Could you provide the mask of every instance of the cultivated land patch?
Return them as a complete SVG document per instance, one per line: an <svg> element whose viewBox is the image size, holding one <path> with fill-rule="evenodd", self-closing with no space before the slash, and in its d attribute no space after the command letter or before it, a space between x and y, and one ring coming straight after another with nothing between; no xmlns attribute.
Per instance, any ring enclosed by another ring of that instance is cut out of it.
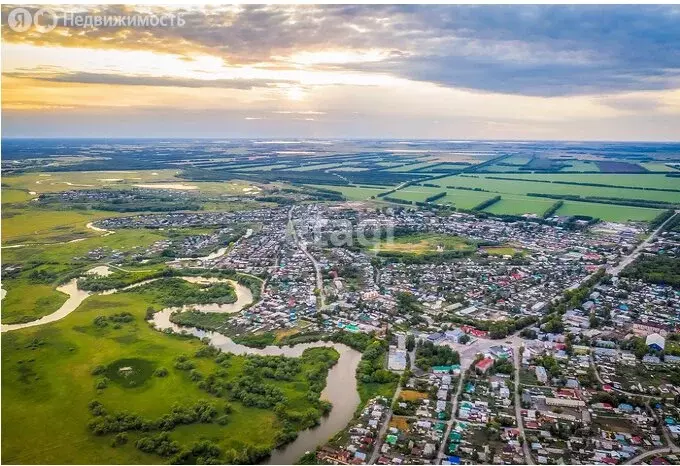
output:
<svg viewBox="0 0 680 466"><path fill-rule="evenodd" d="M515 215L534 214L540 216L549 208L553 205L555 201L550 199L533 198L524 196L516 196L503 194L500 201L483 210L486 212L502 215L503 214Z"/></svg>
<svg viewBox="0 0 680 466"><path fill-rule="evenodd" d="M390 168L386 171L393 172L409 172L417 170L421 170L428 167L432 167L439 162L428 161L426 162L422 162L413 164L405 165L400 167Z"/></svg>
<svg viewBox="0 0 680 466"><path fill-rule="evenodd" d="M57 192L76 189L88 189L119 186L130 187L135 184L154 182L178 182L183 181L177 177L179 170L164 170L105 171L85 171L32 173L17 175L3 176L3 184L13 188L25 189L39 193L52 192Z"/></svg>
<svg viewBox="0 0 680 466"><path fill-rule="evenodd" d="M496 246L498 247L490 246L486 246L480 249L480 252L485 252L490 255L499 256L509 255L511 256L518 253L522 254L526 252L523 248L516 248L512 246L506 245L508 246Z"/></svg>
<svg viewBox="0 0 680 466"><path fill-rule="evenodd" d="M624 186L634 188L654 188L673 189L680 190L680 178L669 177L663 174L650 174L646 173L636 174L573 174L561 173L533 174L527 173L525 174L516 174L498 175L503 177L533 181L535 180L552 181L562 181L578 183L594 183L603 185ZM488 177L488 175L479 175L483 177ZM443 180L437 180L439 183Z"/></svg>
<svg viewBox="0 0 680 466"><path fill-rule="evenodd" d="M663 172L673 172L678 173L680 170L675 166L669 163L659 162L647 162L639 164L643 167L650 171ZM676 163L678 162L673 162Z"/></svg>
<svg viewBox="0 0 680 466"><path fill-rule="evenodd" d="M618 222L635 221L650 221L657 217L664 210L636 207L584 202L565 201L563 205L556 211L555 215L579 215L588 216L606 221Z"/></svg>
<svg viewBox="0 0 680 466"><path fill-rule="evenodd" d="M422 233L395 237L393 241L382 241L371 249L375 252L394 253L405 255L422 255L436 253L442 253L452 251L472 251L477 247L465 239L457 236L428 233Z"/></svg>
<svg viewBox="0 0 680 466"><path fill-rule="evenodd" d="M506 174L496 175L482 175L477 176L461 176L457 175L427 182L444 187L449 185L458 187L479 188L502 194L526 195L528 193L535 193L557 195L572 195L637 200L658 201L680 203L680 178L673 178L662 175L546 175L523 175ZM647 187L652 187L668 189L678 189L678 191L658 191L643 189L635 189L604 186L595 186L576 184L549 183L540 181L553 179L581 183L600 183L605 184L608 179L623 186L630 186L634 181L630 178L638 176L642 177L651 176L660 177L653 179L641 179L640 182ZM491 176L498 176L505 179L488 178ZM617 176L632 177L622 179ZM656 183L656 186L647 186Z"/></svg>
<svg viewBox="0 0 680 466"><path fill-rule="evenodd" d="M323 163L321 164L306 164L299 167L291 168L290 171L303 171L324 170L340 167L343 165L339 163Z"/></svg>
<svg viewBox="0 0 680 466"><path fill-rule="evenodd" d="M421 392L413 390L403 390L400 395L400 398L410 401L416 400L427 399L429 396L429 394L425 392Z"/></svg>
<svg viewBox="0 0 680 466"><path fill-rule="evenodd" d="M390 189L389 187L367 187L355 185L349 186L323 185L305 185L315 188L334 191L342 194L349 200L353 201L366 200L383 192Z"/></svg>
<svg viewBox="0 0 680 466"><path fill-rule="evenodd" d="M491 193L474 191L457 189L447 189L445 188L441 190L444 191L448 194L444 197L434 202L437 204L450 204L459 209L471 209L492 198L495 197L496 193Z"/></svg>

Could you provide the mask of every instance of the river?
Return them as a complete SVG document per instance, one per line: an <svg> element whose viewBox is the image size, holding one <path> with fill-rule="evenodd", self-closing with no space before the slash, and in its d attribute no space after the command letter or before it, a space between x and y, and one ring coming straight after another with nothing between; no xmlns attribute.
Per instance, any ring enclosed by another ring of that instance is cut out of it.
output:
<svg viewBox="0 0 680 466"><path fill-rule="evenodd" d="M239 355L250 354L273 356L300 357L306 349L320 347L333 347L340 355L338 362L331 368L327 377L326 386L321 394L321 398L332 403L333 408L328 416L321 419L320 425L300 432L296 440L280 449L274 450L269 459L262 464L293 464L308 451L313 451L347 426L352 419L360 400L357 390L356 371L361 358L361 353L343 344L324 342L319 342L299 344L291 347L267 346L261 349L248 347L234 342L228 337L216 332L202 330L192 327L185 327L170 322L170 316L174 311L168 308L154 314L151 321L158 330L171 329L176 332L185 332L200 338L208 338L212 345L226 352Z"/></svg>
<svg viewBox="0 0 680 466"><path fill-rule="evenodd" d="M282 347L270 346L261 349L248 347L234 342L228 337L216 332L205 331L192 327L184 327L170 322L170 315L180 309L176 308L166 308L154 314L150 321L158 331L172 328L175 332L185 332L200 338L209 338L210 344L226 352L238 355L251 354L270 356L281 355L288 357L300 357L307 348L332 347L340 354L338 361L329 371L324 389L321 394L321 398L332 403L333 407L328 417L322 417L319 426L301 431L295 440L282 448L274 450L264 464L293 464L308 451L313 451L347 426L352 419L361 399L357 391L356 370L361 358L361 353L343 344L327 342L315 342ZM80 304L93 293L78 289L76 278L56 289L69 295L67 301L55 312L35 321L21 324L2 325L2 332L37 326L60 320L77 309ZM193 283L227 281L234 286L237 296L237 302L229 304L221 304L192 305L183 307L208 312L238 312L253 301L253 297L250 289L232 280L200 277L180 277ZM119 289L108 290L100 294L109 294L133 288L158 280L154 278Z"/></svg>

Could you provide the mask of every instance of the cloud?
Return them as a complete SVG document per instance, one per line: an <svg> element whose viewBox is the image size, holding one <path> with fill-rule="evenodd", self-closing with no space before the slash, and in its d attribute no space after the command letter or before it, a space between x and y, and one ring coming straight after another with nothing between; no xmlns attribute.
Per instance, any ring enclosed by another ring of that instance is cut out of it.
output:
<svg viewBox="0 0 680 466"><path fill-rule="evenodd" d="M92 29L60 27L45 35L34 32L20 34L3 27L3 41L78 47L150 50L181 55L188 59L198 53L218 56L232 66L247 64L284 69L298 66L342 70L379 71L410 79L436 83L442 86L491 92L543 96L577 95L635 90L654 90L680 87L680 7L668 5L505 5L452 6L441 5L250 5L197 8L137 7L107 5L87 10L80 6L76 14L128 15L136 13L181 14L186 23L184 27L154 28L106 28ZM330 50L350 50L344 63L341 58L330 65L297 63L291 58L300 51L312 53ZM2 14L4 23L10 7L5 6ZM365 62L356 59L363 56L371 57Z"/></svg>
<svg viewBox="0 0 680 466"><path fill-rule="evenodd" d="M107 73L75 72L53 73L6 72L2 75L11 78L20 78L59 83L98 84L113 85L168 87L203 88L217 88L247 90L262 87L275 87L281 84L287 84L291 81L278 81L250 79L197 79L165 77L130 75Z"/></svg>

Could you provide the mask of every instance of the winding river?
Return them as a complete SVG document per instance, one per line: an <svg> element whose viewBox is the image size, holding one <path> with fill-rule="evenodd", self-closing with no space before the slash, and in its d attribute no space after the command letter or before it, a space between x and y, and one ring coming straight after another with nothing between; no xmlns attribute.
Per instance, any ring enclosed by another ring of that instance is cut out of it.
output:
<svg viewBox="0 0 680 466"><path fill-rule="evenodd" d="M154 314L149 322L159 331L170 329L176 332L184 332L200 338L208 338L210 343L223 351L239 355L252 354L269 356L282 355L288 357L300 357L307 348L332 347L340 354L339 360L329 371L324 389L321 394L321 398L332 403L333 407L329 415L322 418L318 426L300 432L296 440L281 448L272 451L271 456L262 464L293 464L304 454L323 444L349 424L360 401L357 390L356 371L361 358L361 353L343 344L324 342L305 343L286 347L270 346L260 349L249 347L235 343L228 337L216 332L204 331L194 327L181 326L170 322L170 315L179 310L194 309L204 312L220 312L235 313L240 311L254 300L250 289L232 280L189 276L181 278L193 283L229 282L234 286L238 300L230 304L210 304L185 306L181 308L166 308ZM67 301L56 311L35 321L19 324L1 325L3 332L42 325L62 319L77 309L80 304L93 293L78 289L76 278L56 289L69 295ZM143 285L158 280L157 278L147 280L119 289L108 290L99 294L111 294Z"/></svg>

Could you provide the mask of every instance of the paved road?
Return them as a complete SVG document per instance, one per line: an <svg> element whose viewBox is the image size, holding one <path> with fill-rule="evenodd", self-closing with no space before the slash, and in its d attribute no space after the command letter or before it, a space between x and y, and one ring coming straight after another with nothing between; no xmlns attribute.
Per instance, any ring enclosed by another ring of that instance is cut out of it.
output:
<svg viewBox="0 0 680 466"><path fill-rule="evenodd" d="M617 276L623 269L637 258L642 252L663 229L666 225L669 222L678 215L678 211L675 211L675 214L670 217L664 222L655 230L639 245L636 248L633 252L621 260L621 262L615 267L608 269L608 273L612 274L613 276Z"/></svg>
<svg viewBox="0 0 680 466"><path fill-rule="evenodd" d="M647 458L652 456L672 453L676 453L680 452L680 450L676 447L672 448L664 447L666 448L661 448L649 451L630 459L622 464L635 464Z"/></svg>
<svg viewBox="0 0 680 466"><path fill-rule="evenodd" d="M520 394L519 390L520 386L520 369L519 346L515 346L513 349L514 364L515 368L514 387L515 409L517 423L520 434L524 440L523 441L522 445L525 458L526 464L533 465L535 464L529 447L529 443L525 434L521 412Z"/></svg>
<svg viewBox="0 0 680 466"><path fill-rule="evenodd" d="M390 404L387 416L379 431L376 443L371 456L369 459L368 464L375 464L375 463L379 457L381 448L390 422L393 415L393 410L392 408L399 397L402 389L401 387L401 383L399 383Z"/></svg>
<svg viewBox="0 0 680 466"><path fill-rule="evenodd" d="M325 296L323 288L323 279L320 266L314 257L308 251L304 242L300 240L295 229L295 226L292 217L294 206L289 210L288 217L292 238L297 247L308 257L314 266L316 278L316 287L319 291L320 310L325 307Z"/></svg>

